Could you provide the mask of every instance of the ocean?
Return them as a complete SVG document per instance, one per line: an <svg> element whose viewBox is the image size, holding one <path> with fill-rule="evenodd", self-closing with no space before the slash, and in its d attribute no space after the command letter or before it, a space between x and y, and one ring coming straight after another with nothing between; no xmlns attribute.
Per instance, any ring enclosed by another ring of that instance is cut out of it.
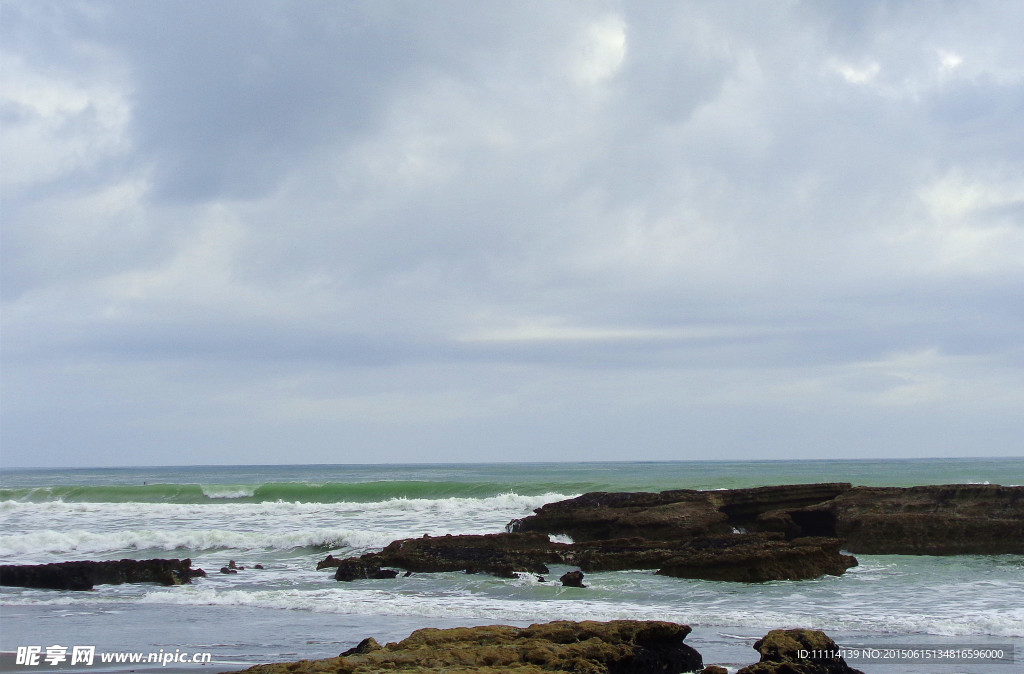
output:
<svg viewBox="0 0 1024 674"><path fill-rule="evenodd" d="M210 654L211 664L151 668L223 671L265 662L331 657L371 635L381 642L400 640L417 628L491 624L525 625L559 619L658 619L692 625L687 642L702 653L707 664L722 664L732 671L759 659L751 644L772 628L806 627L824 630L842 646L887 646L1015 648L1017 664L921 664L911 660L853 665L868 672L1024 672L1024 557L1015 555L930 557L857 555L860 564L839 578L745 584L667 578L643 570L586 574L586 588L562 588L556 579L569 568L553 567L546 583L527 573L514 580L460 573L419 574L393 579L342 583L315 566L330 553L339 558L376 550L398 538L496 532L544 504L590 491L659 491L669 489L717 489L832 481L872 486L966 483L1024 485L1024 458L992 459L765 461L149 467L48 470L4 469L0 476L0 564L32 564L77 560L190 558L210 575L185 586L103 585L88 593L3 587L0 596L0 668L12 670L19 647L54 647L94 646L96 653ZM84 666L43 662L24 671L82 671ZM246 568L233 575L218 572L232 560Z"/></svg>

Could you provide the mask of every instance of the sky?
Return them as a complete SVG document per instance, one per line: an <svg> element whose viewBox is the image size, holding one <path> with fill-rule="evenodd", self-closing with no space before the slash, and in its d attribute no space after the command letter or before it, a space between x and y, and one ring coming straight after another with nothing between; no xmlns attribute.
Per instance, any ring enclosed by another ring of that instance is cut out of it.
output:
<svg viewBox="0 0 1024 674"><path fill-rule="evenodd" d="M1024 9L1015 2L766 2L228 1L0 0L0 296L0 467L49 466L1024 456Z"/></svg>

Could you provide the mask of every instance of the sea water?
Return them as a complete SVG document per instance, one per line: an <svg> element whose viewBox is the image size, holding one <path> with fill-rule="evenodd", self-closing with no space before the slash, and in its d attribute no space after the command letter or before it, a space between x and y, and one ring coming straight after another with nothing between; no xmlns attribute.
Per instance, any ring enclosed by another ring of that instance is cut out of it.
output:
<svg viewBox="0 0 1024 674"><path fill-rule="evenodd" d="M750 584L666 578L647 571L588 573L585 588L563 588L556 579L569 568L553 567L546 580L527 573L513 579L458 573L419 574L393 579L338 583L330 570L316 571L316 563L329 554L342 557L378 550L397 538L501 532L511 519L524 517L543 504L591 491L657 491L682 488L715 489L832 481L874 486L963 483L1024 484L1024 459L989 459L531 464L181 467L44 470L4 470L0 478L0 564L33 564L75 560L189 558L209 574L187 586L101 585L89 593L4 587L0 596L0 650L9 654L24 646L95 645L98 652L209 652L216 672L265 662L334 656L369 635L381 642L399 640L417 628L488 624L521 625L559 619L659 619L692 625L688 641L710 662L734 669L758 660L751 644L772 628L806 627L825 630L841 645L1016 646L1018 664L944 665L910 663L855 665L868 672L1011 672L1024 670L1024 557L1015 555L930 557L858 555L859 565L840 577ZM218 572L232 560L246 568L233 575ZM68 666L43 664L33 670L58 671Z"/></svg>

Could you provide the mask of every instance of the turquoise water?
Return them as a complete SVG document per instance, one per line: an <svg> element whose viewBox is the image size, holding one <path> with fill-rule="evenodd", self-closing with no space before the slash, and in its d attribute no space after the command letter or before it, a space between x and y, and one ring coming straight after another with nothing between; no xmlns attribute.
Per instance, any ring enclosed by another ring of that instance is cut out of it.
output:
<svg viewBox="0 0 1024 674"><path fill-rule="evenodd" d="M309 502L369 502L393 498L489 497L507 493L527 495L597 491L659 491L673 489L718 489L816 482L846 482L866 486L908 486L929 484L976 483L1024 484L1024 459L991 458L983 459L850 460L834 461L719 461L483 464L252 466L208 466L4 471L0 477L0 500L34 501L203 503L218 499L233 499L243 502L290 500Z"/></svg>
<svg viewBox="0 0 1024 674"><path fill-rule="evenodd" d="M147 585L103 586L85 593L3 588L0 598L0 652L20 646L94 642L99 648L147 651L168 647L209 651L222 665L332 656L370 635L382 641L400 639L417 627L500 623L521 625L555 619L665 619L692 625L695 632L687 639L711 661L736 668L757 659L751 643L773 627L813 627L858 643L1015 644L1024 651L1024 557L947 557L859 556L860 565L841 577L750 585L664 578L648 572L588 573L586 589L566 588L525 575L513 580L466 574L420 574L392 580L339 583L314 565L328 554L347 556L378 549L397 538L450 533L492 533L546 503L590 491L655 491L684 488L714 489L835 480L870 486L959 483L1024 484L1024 458L875 461L685 462L634 463L189 467L4 471L0 477L0 563L42 563L80 559L188 557L211 574L189 586L165 588ZM987 671L979 669L864 665L864 671ZM215 572L232 559L250 568L233 576ZM568 569L551 569L554 577Z"/></svg>

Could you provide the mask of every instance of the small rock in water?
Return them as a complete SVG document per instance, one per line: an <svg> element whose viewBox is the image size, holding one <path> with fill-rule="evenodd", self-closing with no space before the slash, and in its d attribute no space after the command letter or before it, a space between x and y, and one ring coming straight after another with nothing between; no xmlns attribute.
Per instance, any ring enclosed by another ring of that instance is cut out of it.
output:
<svg viewBox="0 0 1024 674"><path fill-rule="evenodd" d="M563 575L559 579L563 586L568 587L577 587L582 588L586 587L583 583L584 574L580 571L571 571Z"/></svg>

